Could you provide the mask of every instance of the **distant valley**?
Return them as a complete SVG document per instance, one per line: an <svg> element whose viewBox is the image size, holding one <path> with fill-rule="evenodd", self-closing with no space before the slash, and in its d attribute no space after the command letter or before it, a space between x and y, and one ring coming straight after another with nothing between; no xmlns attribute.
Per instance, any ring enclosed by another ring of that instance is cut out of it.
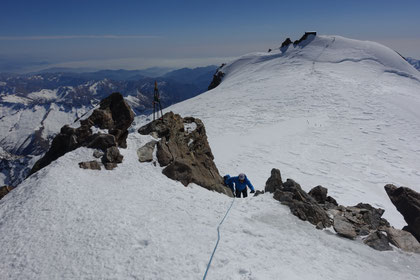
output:
<svg viewBox="0 0 420 280"><path fill-rule="evenodd" d="M154 82L157 81L161 97L162 106L166 107L195 96L207 90L217 66L208 66L191 69L186 68L170 71L166 69L153 68L146 70L104 70L93 72L68 72L68 69L51 69L40 72L20 75L16 74L0 73L0 173L0 184L17 185L24 179L33 162L41 156L48 148L52 139L64 124L69 124L88 113L99 101L113 92L121 92L137 115L150 113L152 108ZM156 77L159 73L164 75Z"/></svg>

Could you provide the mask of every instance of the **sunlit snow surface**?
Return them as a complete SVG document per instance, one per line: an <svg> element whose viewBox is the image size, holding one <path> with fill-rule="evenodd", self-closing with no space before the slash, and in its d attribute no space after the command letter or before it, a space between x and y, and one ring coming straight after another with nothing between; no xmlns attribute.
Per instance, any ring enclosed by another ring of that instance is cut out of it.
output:
<svg viewBox="0 0 420 280"><path fill-rule="evenodd" d="M394 52L378 45L329 36L316 38L304 48L291 48L284 53L259 53L246 56L228 66L225 80L219 87L200 96L169 108L185 116L200 117L205 124L216 162L222 174L245 172L257 189L262 189L273 167L279 168L284 178L294 178L307 190L322 183L341 204L355 204L362 201L386 208L386 216L395 226L403 226L403 219L388 200L383 189L385 183L403 184L420 191L419 113L419 74L412 73ZM0 202L0 260L1 278L14 279L201 279L217 237L216 228L232 199L194 185L186 187L163 176L160 168L150 163L138 163L136 149L151 140L151 136L142 136L134 131L146 121L138 117L129 137L127 149L121 149L125 161L112 171L96 171L79 169L77 162L93 159L92 150L82 148L67 154L32 176ZM420 256L399 251L385 252L376 251L358 241L352 241L333 235L331 230L320 231L290 214L290 210L267 195L237 200L221 229L222 238L208 275L208 279L418 279ZM340 49L349 60L340 62ZM356 59L370 56L376 59Z"/></svg>

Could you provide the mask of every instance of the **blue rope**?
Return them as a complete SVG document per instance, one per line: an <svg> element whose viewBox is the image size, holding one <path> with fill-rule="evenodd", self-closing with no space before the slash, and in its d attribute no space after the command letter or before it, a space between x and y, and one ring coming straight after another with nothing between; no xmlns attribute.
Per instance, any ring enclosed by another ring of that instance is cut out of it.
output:
<svg viewBox="0 0 420 280"><path fill-rule="evenodd" d="M207 276L208 271L210 267L212 260L218 246L220 239L220 227L223 223L224 221L231 209L235 200L235 196L232 200L232 202L225 215L219 224L217 228L218 238L215 246L209 261L204 275L203 278L203 280L205 280Z"/></svg>

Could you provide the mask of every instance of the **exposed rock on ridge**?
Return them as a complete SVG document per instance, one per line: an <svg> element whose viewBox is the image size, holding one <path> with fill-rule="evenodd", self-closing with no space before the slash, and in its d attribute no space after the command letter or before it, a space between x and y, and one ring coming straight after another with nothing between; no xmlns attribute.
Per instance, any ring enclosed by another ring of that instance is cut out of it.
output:
<svg viewBox="0 0 420 280"><path fill-rule="evenodd" d="M316 186L307 193L292 179L282 182L280 170L272 168L271 175L266 182L265 191L273 194L273 198L288 206L293 214L302 220L308 221L320 229L331 226L332 225L337 234L345 238L354 239L361 236L365 244L377 250L392 250L391 243L397 247L409 252L420 252L420 244L409 232L392 228L386 219L382 218L384 209L376 208L366 203L360 203L354 206L348 206L346 207L338 204L333 197L327 195L329 190L321 186ZM393 199L405 206L405 211L410 213L408 220L416 222L417 209L415 203L418 197L410 190L406 188L398 192L406 194ZM387 185L386 189L398 193L395 186Z"/></svg>
<svg viewBox="0 0 420 280"><path fill-rule="evenodd" d="M213 79L208 87L208 91L209 90L216 88L221 82L225 74L220 70L227 64L223 63L216 71L214 75L213 74Z"/></svg>
<svg viewBox="0 0 420 280"><path fill-rule="evenodd" d="M100 102L100 107L94 110L91 116L84 120L80 121L81 126L78 128L73 128L67 125L63 126L57 136L53 140L50 148L44 156L35 163L29 175L34 173L48 165L53 161L71 151L82 146L103 150L106 156L108 148L120 146L124 148L127 146L126 141L128 133L128 129L134 119L134 114L128 104L124 101L123 96L119 93L113 93ZM92 126L103 130L107 129L109 133L92 133ZM121 157L114 155L114 158L121 162ZM109 163L109 159L103 158L103 163ZM113 152L115 155L115 148Z"/></svg>
<svg viewBox="0 0 420 280"><path fill-rule="evenodd" d="M159 164L164 167L163 174L172 179L177 180L186 186L190 183L195 183L207 189L212 190L232 196L230 189L223 185L223 180L214 162L214 157L208 143L204 125L200 119L189 117L183 118L177 114L170 112L165 114L162 118L154 121L140 128L138 132L143 135L154 133L161 139L157 144L157 156Z"/></svg>

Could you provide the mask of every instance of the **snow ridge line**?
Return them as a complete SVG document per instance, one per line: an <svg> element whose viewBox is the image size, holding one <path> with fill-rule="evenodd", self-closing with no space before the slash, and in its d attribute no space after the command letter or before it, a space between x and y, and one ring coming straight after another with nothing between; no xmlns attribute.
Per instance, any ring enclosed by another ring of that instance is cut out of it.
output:
<svg viewBox="0 0 420 280"><path fill-rule="evenodd" d="M223 218L219 224L217 228L218 237L214 249L212 253L206 269L205 273L203 277L203 280L205 280L213 258L218 246L220 239L220 227L223 223L225 219L230 211L234 203L235 199L235 197L234 197L230 206L226 212Z"/></svg>

